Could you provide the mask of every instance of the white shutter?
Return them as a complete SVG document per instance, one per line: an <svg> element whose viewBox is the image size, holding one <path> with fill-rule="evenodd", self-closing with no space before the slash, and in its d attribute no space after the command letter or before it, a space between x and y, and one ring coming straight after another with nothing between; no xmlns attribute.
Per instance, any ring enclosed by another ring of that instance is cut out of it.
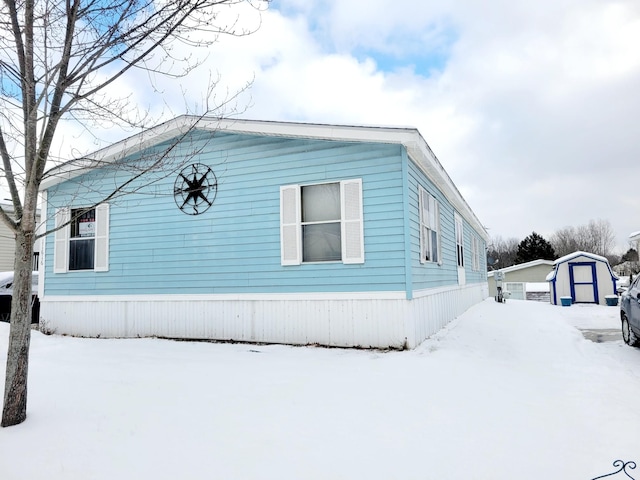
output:
<svg viewBox="0 0 640 480"><path fill-rule="evenodd" d="M341 236L342 240L342 251L343 263L350 264L364 263L363 213L362 196L362 180L360 179L341 181L341 206L342 228Z"/></svg>
<svg viewBox="0 0 640 480"><path fill-rule="evenodd" d="M301 237L300 214L300 189L298 185L290 185L280 187L280 210L281 252L281 265L301 265Z"/></svg>
<svg viewBox="0 0 640 480"><path fill-rule="evenodd" d="M69 224L55 231L54 238L54 273L64 273L68 271L68 255L69 247L68 243L69 233ZM55 227L57 228L61 225L63 225L69 221L69 209L67 208L56 209L55 218Z"/></svg>
<svg viewBox="0 0 640 480"><path fill-rule="evenodd" d="M441 236L440 211L439 210L439 202L435 201L435 224L434 228L436 228L437 234L436 233L437 241L437 247L436 245L438 260L437 264L442 265L443 261L442 260L442 256L441 243L442 245Z"/></svg>
<svg viewBox="0 0 640 480"><path fill-rule="evenodd" d="M426 192L421 186L418 187L419 197L419 225L420 247L420 263L426 263L426 256L425 254L427 246L427 240L425 237L425 225L427 221L425 210L426 205L428 205L428 200L425 196Z"/></svg>
<svg viewBox="0 0 640 480"><path fill-rule="evenodd" d="M109 204L101 204L96 207L95 249L94 266L94 271L109 271Z"/></svg>

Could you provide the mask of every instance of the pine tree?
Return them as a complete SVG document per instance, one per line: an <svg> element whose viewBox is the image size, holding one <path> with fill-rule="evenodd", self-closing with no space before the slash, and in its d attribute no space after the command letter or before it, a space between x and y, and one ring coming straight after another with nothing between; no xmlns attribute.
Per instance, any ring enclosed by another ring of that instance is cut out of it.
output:
<svg viewBox="0 0 640 480"><path fill-rule="evenodd" d="M557 258L554 250L550 243L547 241L540 235L533 231L532 234L526 237L518 246L516 261L518 263L523 263L535 260L543 259L548 260L553 260Z"/></svg>
<svg viewBox="0 0 640 480"><path fill-rule="evenodd" d="M638 253L634 248L630 248L621 258L621 262L631 261L630 262L638 261L639 258Z"/></svg>

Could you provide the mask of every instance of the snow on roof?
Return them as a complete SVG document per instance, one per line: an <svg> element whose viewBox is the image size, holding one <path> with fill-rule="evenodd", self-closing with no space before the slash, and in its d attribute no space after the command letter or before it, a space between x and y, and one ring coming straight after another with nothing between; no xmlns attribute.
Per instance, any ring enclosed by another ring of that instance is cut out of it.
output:
<svg viewBox="0 0 640 480"><path fill-rule="evenodd" d="M555 260L554 265L564 262L579 256L585 256L592 259L605 262L608 264L608 259L604 257L591 253L579 251L574 252L559 258Z"/></svg>
<svg viewBox="0 0 640 480"><path fill-rule="evenodd" d="M633 232L633 233L629 235L629 239L633 241L638 240L640 240L640 231L636 231L638 232Z"/></svg>
<svg viewBox="0 0 640 480"><path fill-rule="evenodd" d="M546 265L551 266L555 263L551 260L546 260L540 259L536 260L498 269L500 271L506 273L519 270L536 266L541 265ZM495 272L496 271L488 272L488 277L493 277Z"/></svg>

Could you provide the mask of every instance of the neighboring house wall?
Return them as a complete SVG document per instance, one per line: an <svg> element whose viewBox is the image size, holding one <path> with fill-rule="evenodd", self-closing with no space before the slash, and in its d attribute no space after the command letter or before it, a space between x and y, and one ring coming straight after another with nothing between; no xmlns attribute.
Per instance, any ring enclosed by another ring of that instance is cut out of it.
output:
<svg viewBox="0 0 640 480"><path fill-rule="evenodd" d="M14 271L15 255L15 237L13 233L4 222L0 222L0 271ZM8 214L13 215L13 207L10 205L2 205L2 207ZM39 252L40 241L38 239L34 246L34 252ZM39 222L39 214L36 218L36 222ZM34 269L36 266L34 262Z"/></svg>
<svg viewBox="0 0 640 480"><path fill-rule="evenodd" d="M503 283L536 283L545 282L547 276L553 268L553 261L547 260L535 260L537 261L527 262L523 264L511 266L500 270L504 273L504 278ZM488 272L488 279L489 295L493 297L497 294L496 284L494 276L494 272Z"/></svg>
<svg viewBox="0 0 640 480"><path fill-rule="evenodd" d="M212 167L218 177L218 191L213 206L204 214L190 217L177 209L173 196L175 176L159 179L152 185L110 203L102 218L107 218L107 271L80 270L54 274L56 237L47 238L41 321L45 329L82 336L151 336L345 346L412 348L487 294L485 254L486 231L475 227L480 224L454 188L445 186L451 179L440 174L438 188L403 144L299 138L200 130L189 133L177 150L199 153L187 163L200 162ZM282 264L281 187L347 181L361 182L365 261ZM49 185L45 196L50 228L55 227L53 213L60 209L85 207L99 201L112 185L127 178L128 172L106 169L92 171L66 182ZM430 192L439 202L441 264L420 261L419 185ZM453 214L463 215L467 283L459 287L453 235ZM169 142L151 147L152 152L164 152ZM474 266L471 244L479 251ZM67 241L62 233L57 236L59 245ZM64 272L63 260L55 271Z"/></svg>
<svg viewBox="0 0 640 480"><path fill-rule="evenodd" d="M0 222L0 271L12 271L14 268L15 246L15 239L12 231L2 222Z"/></svg>

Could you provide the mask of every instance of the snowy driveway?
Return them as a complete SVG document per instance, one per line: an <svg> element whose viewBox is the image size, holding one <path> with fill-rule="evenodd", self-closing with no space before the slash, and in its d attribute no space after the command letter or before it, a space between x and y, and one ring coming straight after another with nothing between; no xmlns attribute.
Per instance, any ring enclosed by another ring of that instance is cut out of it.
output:
<svg viewBox="0 0 640 480"><path fill-rule="evenodd" d="M130 340L94 340L33 334L28 419L23 425L0 430L0 477L4 480L173 479L375 479L564 479L586 480L613 471L612 462L617 459L640 461L640 352L617 341L596 343L586 340L573 325L589 328L615 328L617 308L596 306L555 307L545 303L515 301L499 304L490 299L476 306L414 351L397 352L180 342L152 339ZM0 323L0 355L5 355L9 326Z"/></svg>

